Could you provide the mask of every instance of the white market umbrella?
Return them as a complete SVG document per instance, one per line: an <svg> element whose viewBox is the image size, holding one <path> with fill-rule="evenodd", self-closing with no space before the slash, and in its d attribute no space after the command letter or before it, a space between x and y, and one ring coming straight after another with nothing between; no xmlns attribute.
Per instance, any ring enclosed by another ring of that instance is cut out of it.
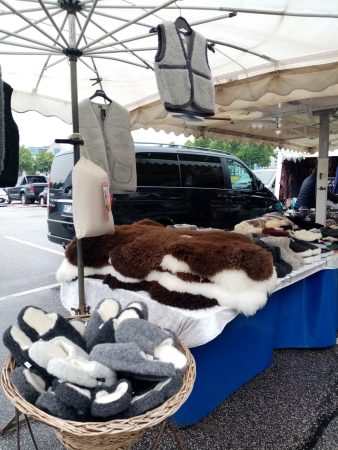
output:
<svg viewBox="0 0 338 450"><path fill-rule="evenodd" d="M165 2L136 0L0 0L0 61L3 77L13 88L12 107L17 111L35 110L47 115L55 115L72 124L74 133L79 129L77 110L78 101L89 97L96 88L103 88L109 97L124 105L128 104L134 129L143 127L215 137L232 137L263 142L294 143L312 150L308 142L319 135L319 118L312 114L317 111L334 111L338 105L338 34L336 0L255 0L232 1L228 0L169 0ZM207 52L216 87L216 117L195 124L171 118L159 102L153 67L154 56L157 49L157 35L154 27L164 20L173 21L182 14L194 28L206 36L216 53ZM80 311L85 312L83 284L79 288ZM79 245L79 284L83 283L83 264ZM330 144L328 136L323 134L324 155ZM75 142L74 158L76 163L79 155L79 145ZM301 122L304 116L311 118L311 124ZM304 114L288 123L291 115ZM303 145L296 137L305 133ZM324 115L327 130L329 114Z"/></svg>

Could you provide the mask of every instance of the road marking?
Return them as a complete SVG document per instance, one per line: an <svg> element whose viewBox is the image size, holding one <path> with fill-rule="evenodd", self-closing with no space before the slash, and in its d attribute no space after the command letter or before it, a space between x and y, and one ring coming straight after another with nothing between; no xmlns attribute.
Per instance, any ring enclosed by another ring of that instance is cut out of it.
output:
<svg viewBox="0 0 338 450"><path fill-rule="evenodd" d="M45 247L38 245L22 240L9 236L4 235L3 237L7 239L12 240L16 242L24 244L32 247L50 252L56 254L63 256L64 256L64 253Z"/></svg>
<svg viewBox="0 0 338 450"><path fill-rule="evenodd" d="M34 293L45 290L54 288L60 286L60 283L55 283L57 284L54 284L42 287L29 290L21 292L14 294L9 295L4 297L0 297L0 301L6 300L15 297L17 297L29 294Z"/></svg>

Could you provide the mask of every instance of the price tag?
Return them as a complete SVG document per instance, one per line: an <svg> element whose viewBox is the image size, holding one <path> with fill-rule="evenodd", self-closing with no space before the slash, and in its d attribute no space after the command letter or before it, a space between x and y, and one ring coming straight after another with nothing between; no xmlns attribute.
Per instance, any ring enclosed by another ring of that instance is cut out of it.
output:
<svg viewBox="0 0 338 450"><path fill-rule="evenodd" d="M105 219L108 220L109 218L109 213L111 212L110 195L108 182L104 182L102 183L103 195L104 203Z"/></svg>

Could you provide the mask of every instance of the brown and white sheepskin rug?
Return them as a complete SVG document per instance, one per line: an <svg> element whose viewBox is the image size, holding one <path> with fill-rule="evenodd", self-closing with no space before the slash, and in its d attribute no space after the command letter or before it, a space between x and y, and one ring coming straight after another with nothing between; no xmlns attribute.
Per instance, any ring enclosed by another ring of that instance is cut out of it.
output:
<svg viewBox="0 0 338 450"><path fill-rule="evenodd" d="M271 253L255 245L250 238L241 234L219 230L204 231L172 228L168 228L149 220L144 220L130 225L116 225L114 234L82 239L85 276L98 275L111 275L104 281L114 289L118 287L133 290L150 287L155 300L168 304L170 300L169 290L173 297L173 306L190 309L209 307L215 304L228 307L250 316L266 303L268 293L272 291L276 284L276 276ZM57 272L57 281L67 282L77 278L77 264L76 237L66 247L65 258ZM209 299L204 306L202 298ZM130 289L133 282L136 289ZM176 300L174 294L180 294ZM196 305L192 300L196 296Z"/></svg>

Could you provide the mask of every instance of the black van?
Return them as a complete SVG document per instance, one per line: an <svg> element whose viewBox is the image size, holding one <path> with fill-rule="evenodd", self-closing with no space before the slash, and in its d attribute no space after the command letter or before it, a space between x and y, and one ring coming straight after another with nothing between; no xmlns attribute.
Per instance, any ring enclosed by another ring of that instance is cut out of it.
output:
<svg viewBox="0 0 338 450"><path fill-rule="evenodd" d="M136 192L113 195L113 215L115 224L127 224L146 218L152 219L166 225L187 223L203 227L211 227L227 229L233 229L234 225L244 220L257 217L269 211L280 210L281 206L276 198L241 160L225 152L171 145L149 144L135 144L138 188ZM48 240L65 246L74 235L72 215L72 185L73 151L65 151L55 156L52 166L50 176L48 219Z"/></svg>

